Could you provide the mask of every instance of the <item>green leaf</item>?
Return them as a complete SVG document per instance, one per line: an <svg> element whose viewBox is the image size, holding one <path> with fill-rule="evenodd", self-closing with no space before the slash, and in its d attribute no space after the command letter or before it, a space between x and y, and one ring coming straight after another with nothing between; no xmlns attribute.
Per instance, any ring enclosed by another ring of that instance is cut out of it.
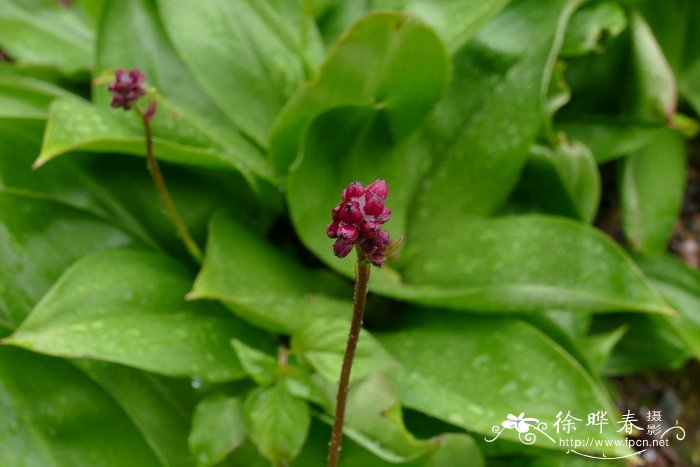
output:
<svg viewBox="0 0 700 467"><path fill-rule="evenodd" d="M690 350L680 335L671 323L677 317L670 317L650 315L631 315L612 314L603 316L596 316L592 324L592 331L596 333L609 332L625 326L627 330L608 359L601 373L609 376L626 375L654 369L676 370L682 367L691 356Z"/></svg>
<svg viewBox="0 0 700 467"><path fill-rule="evenodd" d="M700 274L675 258L668 256L655 258L636 258L641 268L649 275L656 287L662 294L679 312L679 316L668 318L667 322L672 326L685 342L689 350L693 352L696 359L700 360L700 313Z"/></svg>
<svg viewBox="0 0 700 467"><path fill-rule="evenodd" d="M92 467L98 465L107 467L158 466L162 464L126 415L113 399L72 365L61 360L33 354L19 349L2 346L0 350L0 410L3 415L0 419L0 464L10 466L59 466Z"/></svg>
<svg viewBox="0 0 700 467"><path fill-rule="evenodd" d="M549 309L590 311L625 310L672 314L673 310L666 304L623 250L608 237L596 229L568 220L537 216L514 216L480 221L455 218L450 224L442 226L439 236L428 249L421 249L408 238L403 253L407 260L402 263L402 284L387 272L373 276L374 291L404 300L459 309L494 311L539 311Z"/></svg>
<svg viewBox="0 0 700 467"><path fill-rule="evenodd" d="M217 464L222 461L243 442L246 432L245 422L242 407L239 399L232 397L227 397L222 394L214 394L204 399L198 404L193 418L192 429L188 441L192 453L200 466L208 466Z"/></svg>
<svg viewBox="0 0 700 467"><path fill-rule="evenodd" d="M446 434L439 437L436 448L426 463L426 467L453 467L457 465L467 463L471 466L476 467L485 467L485 462L479 448L471 436L464 434Z"/></svg>
<svg viewBox="0 0 700 467"><path fill-rule="evenodd" d="M233 339L232 345L243 368L249 377L262 386L271 385L276 380L278 372L278 363L276 359L270 355L247 345L240 341Z"/></svg>
<svg viewBox="0 0 700 467"><path fill-rule="evenodd" d="M338 41L315 79L301 87L286 106L275 123L270 144L270 154L273 165L284 174L304 151L305 134L313 121L321 114L335 108L357 106L367 110L364 121L370 125L375 116L382 119L387 139L397 141L404 138L415 129L443 92L449 74L449 60L443 45L432 30L411 16L395 13L379 13L366 17L357 23ZM335 157L333 162L342 162L341 157ZM360 74L354 70L364 70Z"/></svg>
<svg viewBox="0 0 700 467"><path fill-rule="evenodd" d="M569 411L578 418L585 420L588 413L604 409L614 419L615 409L605 392L574 359L543 334L524 322L511 318L489 318L481 316L454 316L427 311L406 316L400 330L376 335L378 339L403 364L403 370L393 375L404 405L455 425L485 435L489 440L495 436L492 427L499 427L508 414L524 414L551 425L560 410ZM585 440L588 436L598 439L622 439L614 426L604 426L602 434L579 424L578 430L566 436ZM565 449L540 435L534 445L548 449ZM518 433L514 430L503 430L499 438L518 441ZM624 447L602 448L598 452L628 454ZM586 448L581 450L596 453L596 449ZM535 375L548 375L541 379ZM553 428L548 434L555 435Z"/></svg>
<svg viewBox="0 0 700 467"><path fill-rule="evenodd" d="M145 152L145 143L142 123L136 112L126 113L107 107L98 107L75 97L56 100L50 107L50 112L41 152L34 166L40 166L52 159L68 152L79 151L115 152L143 156ZM161 97L158 102L158 111L153 120L153 140L155 156L160 160L195 166L218 168L235 168L249 178L256 175L272 179L270 169L251 144L242 139L229 138L219 141L213 139L210 131L203 128L184 111L174 106Z"/></svg>
<svg viewBox="0 0 700 467"><path fill-rule="evenodd" d="M223 113L243 131L260 145L265 146L273 120L291 93L313 70L322 50L313 22L302 16L302 1L282 2L260 2L256 0L246 0L232 3L224 0L214 0L204 3L193 9L187 0L157 0L164 26L175 46L203 88ZM298 20L303 25L297 31L292 20Z"/></svg>
<svg viewBox="0 0 700 467"><path fill-rule="evenodd" d="M620 192L622 220L626 236L634 249L646 254L657 255L664 252L678 219L684 196L684 189L686 177L686 148L682 137L671 129L657 134L650 144L630 155L622 161Z"/></svg>
<svg viewBox="0 0 700 467"><path fill-rule="evenodd" d="M59 88L44 82L35 79L22 77L6 77L0 75L0 119L15 119L42 120L46 118L48 106L53 99L59 96L66 96L68 93Z"/></svg>
<svg viewBox="0 0 700 467"><path fill-rule="evenodd" d="M554 150L538 145L530 146L530 157L523 171L520 182L511 196L510 203L523 206L525 211L534 209L547 213L568 216L587 222L592 222L597 211L601 193L600 176L596 162L590 150L583 143L562 141Z"/></svg>
<svg viewBox="0 0 700 467"><path fill-rule="evenodd" d="M651 143L659 133L666 131L664 126L623 120L623 118L597 117L578 120L571 120L567 119L555 122L556 129L566 134L568 139L572 141L581 141L590 149L599 164L607 162L637 151Z"/></svg>
<svg viewBox="0 0 700 467"><path fill-rule="evenodd" d="M602 372L612 353L615 347L627 332L627 326L623 325L614 330L591 335L579 340L579 347L589 361L592 368L596 373Z"/></svg>
<svg viewBox="0 0 700 467"><path fill-rule="evenodd" d="M633 103L632 112L638 116L661 121L670 119L675 112L677 104L677 84L673 73L649 25L639 13L633 12L630 18L630 26L632 37L632 52L635 75L636 97Z"/></svg>
<svg viewBox="0 0 700 467"><path fill-rule="evenodd" d="M482 25L486 23L508 4L510 0L442 0L438 1L422 0L381 0L374 2L377 8L385 8L402 9L408 13L412 14L424 21L435 30L445 43L451 53L455 52L470 40Z"/></svg>
<svg viewBox="0 0 700 467"><path fill-rule="evenodd" d="M186 445L190 424L190 413L187 407L183 406L169 386L169 382L154 375L124 366L91 360L82 360L72 362L93 380L119 404L164 466L182 466L191 465L192 459Z"/></svg>
<svg viewBox="0 0 700 467"><path fill-rule="evenodd" d="M212 218L208 243L202 268L189 295L193 299L213 299L223 301L235 313L258 326L274 331L288 333L293 330L303 328L320 319L351 317L352 303L325 295L321 276L307 269L258 235L244 228L227 214L220 213Z"/></svg>
<svg viewBox="0 0 700 467"><path fill-rule="evenodd" d="M302 448L307 436L311 420L309 408L305 401L290 394L283 385L278 384L268 388L259 388L250 393L246 399L244 406L245 417L250 437L262 455L276 465L284 465L296 457Z"/></svg>
<svg viewBox="0 0 700 467"><path fill-rule="evenodd" d="M537 0L527 0L512 3L490 22L462 49L454 57L454 76L450 90L429 121L427 137L435 162L415 196L408 220L407 239L426 245L433 244L434 226L452 222L455 217L488 216L499 207L515 185L526 158L529 145L533 143L545 115L546 93L567 19L580 2L565 0L544 3Z"/></svg>
<svg viewBox="0 0 700 467"><path fill-rule="evenodd" d="M614 1L605 0L587 3L573 15L568 26L560 54L566 57L574 57L584 55L601 50L607 41L613 39L627 28L627 18L624 10L620 4Z"/></svg>
<svg viewBox="0 0 700 467"><path fill-rule="evenodd" d="M34 309L30 315L6 342L42 353L68 357L84 357L124 364L167 375L196 377L216 382L241 378L244 373L229 342L234 337L265 344L260 334L211 303L186 303L183 298L192 280L188 271L174 260L154 253L142 251L118 250L87 256L73 265Z"/></svg>
<svg viewBox="0 0 700 467"><path fill-rule="evenodd" d="M0 46L21 62L26 64L55 67L68 74L91 69L93 64L94 34L87 19L79 14L77 10L64 7L56 2L48 0L4 0L0 6Z"/></svg>
<svg viewBox="0 0 700 467"><path fill-rule="evenodd" d="M0 194L0 256L3 266L0 271L0 326L11 330L19 325L32 308L67 267L77 259L88 253L137 244L127 234L98 217L60 203L38 196L1 189Z"/></svg>
<svg viewBox="0 0 700 467"><path fill-rule="evenodd" d="M295 353L299 353L326 381L336 384L339 379L341 368L347 343L349 326L346 320L337 320L317 320L298 330L292 334L292 348ZM362 330L359 339L351 373L351 382L359 381L370 374L375 372L389 369L398 366L395 361L367 331Z"/></svg>

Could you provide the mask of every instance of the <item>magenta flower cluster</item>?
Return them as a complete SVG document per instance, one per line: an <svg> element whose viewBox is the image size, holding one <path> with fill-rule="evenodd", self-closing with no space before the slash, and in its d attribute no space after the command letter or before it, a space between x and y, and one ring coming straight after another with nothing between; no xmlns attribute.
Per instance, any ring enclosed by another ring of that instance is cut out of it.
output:
<svg viewBox="0 0 700 467"><path fill-rule="evenodd" d="M336 256L342 258L348 255L355 245L359 246L369 261L376 266L382 266L386 260L387 248L389 244L389 234L380 226L388 221L392 211L384 206L388 190L386 181L378 179L365 188L360 182L353 182L343 191L340 204L332 210L332 223L328 225L326 230L328 237L336 239L333 249Z"/></svg>
<svg viewBox="0 0 700 467"><path fill-rule="evenodd" d="M110 105L115 108L121 107L129 111L133 106L134 102L147 93L144 85L146 78L144 74L139 69L133 69L128 71L123 69L117 69L115 76L115 81L109 85L108 90L114 94Z"/></svg>

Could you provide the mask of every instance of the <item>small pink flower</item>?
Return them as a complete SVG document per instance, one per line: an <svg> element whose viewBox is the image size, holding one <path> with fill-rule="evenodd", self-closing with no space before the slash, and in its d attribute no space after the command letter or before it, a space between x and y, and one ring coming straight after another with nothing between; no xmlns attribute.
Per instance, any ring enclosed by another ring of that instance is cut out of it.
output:
<svg viewBox="0 0 700 467"><path fill-rule="evenodd" d="M332 223L327 226L326 231L329 238L337 239L333 247L335 255L341 258L347 256L355 245L359 245L363 252L372 264L379 266L384 265L389 244L389 234L382 229L381 225L388 221L392 211L385 207L384 203L388 193L388 186L385 180L378 179L365 188L360 182L353 182L342 192L341 203L332 210Z"/></svg>

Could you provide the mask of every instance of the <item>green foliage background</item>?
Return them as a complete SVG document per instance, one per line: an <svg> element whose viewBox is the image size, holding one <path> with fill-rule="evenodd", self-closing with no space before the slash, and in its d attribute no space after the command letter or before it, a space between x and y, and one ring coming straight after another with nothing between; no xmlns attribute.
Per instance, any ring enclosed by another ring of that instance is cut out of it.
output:
<svg viewBox="0 0 700 467"><path fill-rule="evenodd" d="M522 413L550 423L562 409L580 417L602 409L618 420L614 402L618 397L606 378L651 369L675 369L700 356L700 275L665 253L682 204L687 166L685 141L696 133L700 99L700 5L691 0L205 0L74 0L5 0L0 3L0 46L13 60L0 63L0 431L0 466L324 465L335 391L351 310L353 261L335 259L324 230L342 188L352 181L389 180L390 234L406 239L397 257L372 274L369 310L353 373L341 465L348 466L562 465L593 463L541 438L525 447L514 430L505 430L497 442L485 443L508 414ZM175 202L196 239L207 248L202 266L189 259L167 220L141 159L145 145L138 115L110 108L104 78L118 68L141 68L158 95L153 142ZM592 225L601 204L601 167L614 175L625 239L622 246ZM570 438L622 439L614 422L602 429L581 426ZM587 455L626 456L626 447L588 447Z"/></svg>

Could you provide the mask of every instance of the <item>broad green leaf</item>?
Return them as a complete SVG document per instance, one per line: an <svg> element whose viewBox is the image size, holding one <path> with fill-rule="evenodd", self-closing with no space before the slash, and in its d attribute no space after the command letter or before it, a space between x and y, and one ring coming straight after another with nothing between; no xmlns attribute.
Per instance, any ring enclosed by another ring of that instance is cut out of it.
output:
<svg viewBox="0 0 700 467"><path fill-rule="evenodd" d="M190 413L186 407L179 403L176 396L170 389L167 382L155 375L124 366L91 360L83 360L72 362L93 380L119 404L164 466L188 466L192 464L192 459L186 445L190 424Z"/></svg>
<svg viewBox="0 0 700 467"><path fill-rule="evenodd" d="M694 354L695 358L700 360L700 274L675 258L667 256L656 258L636 258L641 268L649 275L656 287L662 294L679 312L679 316L668 318L668 322L684 340L689 348Z"/></svg>
<svg viewBox="0 0 700 467"><path fill-rule="evenodd" d="M447 315L427 311L406 316L400 329L376 335L379 340L403 364L403 370L393 375L404 405L492 439L497 435L491 427L500 427L508 414L521 414L546 422L550 429L546 431L550 436L557 436L551 424L559 411L569 411L578 418L585 420L586 414L600 410L607 411L611 419L615 419L615 409L605 392L576 361L547 337L529 325L516 319ZM566 438L622 439L615 426L603 426L603 434L582 424ZM586 452L628 454L625 447L604 447L599 449L581 448ZM567 449L539 434L535 445L547 449ZM502 428L499 439L518 441L518 432Z"/></svg>
<svg viewBox="0 0 700 467"><path fill-rule="evenodd" d="M635 75L636 97L633 102L631 111L638 116L662 121L670 119L676 110L678 95L677 84L672 71L666 59L647 22L639 13L633 12L630 18L630 26L632 37L632 52Z"/></svg>
<svg viewBox="0 0 700 467"><path fill-rule="evenodd" d="M670 314L671 310L623 250L608 237L595 229L573 221L541 216L515 216L486 220L453 219L451 223L443 226L428 248L422 248L408 237L403 253L406 258L401 268L403 285L390 282L392 278L378 274L375 283L375 289L396 297L424 303L463 309L498 311L533 311L546 309L599 311L610 310L634 310Z"/></svg>
<svg viewBox="0 0 700 467"><path fill-rule="evenodd" d="M141 121L136 113L125 113L120 109L113 109L107 106L99 107L77 98L67 98L55 101L50 108L50 112L41 152L34 166L40 166L52 159L68 152L79 151L114 152L143 156L145 151L144 133ZM273 177L264 160L251 155L252 145L242 139L236 140L229 138L219 141L212 139L210 132L188 117L187 113L169 103L163 98L159 98L158 110L153 120L153 139L155 156L160 160L189 165L218 168L235 168L246 176L258 175L268 178Z"/></svg>
<svg viewBox="0 0 700 467"><path fill-rule="evenodd" d="M601 50L607 41L619 35L627 26L627 18L624 10L619 3L608 0L592 2L586 4L576 11L567 27L563 45L560 54L567 57L572 57L584 55Z"/></svg>
<svg viewBox="0 0 700 467"><path fill-rule="evenodd" d="M621 216L626 236L634 249L646 254L657 255L664 252L676 224L684 197L686 174L686 148L682 137L671 129L657 134L650 144L625 158L621 165L620 184Z"/></svg>
<svg viewBox="0 0 700 467"><path fill-rule="evenodd" d="M197 406L192 423L192 429L188 441L190 449L199 466L208 466L217 464L224 460L226 456L240 446L246 435L245 421L240 400L234 397L227 397L222 394L214 394L202 400Z"/></svg>
<svg viewBox="0 0 700 467"><path fill-rule="evenodd" d="M238 340L233 339L232 345L243 368L247 374L252 379L258 384L262 386L272 385L276 378L278 373L278 363L276 359L270 355L257 349L253 348Z"/></svg>
<svg viewBox="0 0 700 467"><path fill-rule="evenodd" d="M246 399L244 406L245 418L248 429L249 435L261 454L275 465L285 465L300 453L307 436L311 420L309 407L305 401L290 394L284 386L278 384L268 388L259 388L250 393Z"/></svg>
<svg viewBox="0 0 700 467"><path fill-rule="evenodd" d="M241 378L244 373L229 343L233 337L266 344L259 333L211 303L188 303L183 300L191 282L190 274L184 267L172 259L150 252L131 250L114 250L85 257L69 268L18 329L6 342L38 352L65 357L91 358L123 364L171 376L188 376L216 382Z"/></svg>
<svg viewBox="0 0 700 467"><path fill-rule="evenodd" d="M321 52L320 40L311 19L303 16L302 1L272 2L211 0L192 8L188 0L157 0L165 28L179 53L203 88L223 113L243 131L260 145L265 146L273 120L289 96L303 80L313 72ZM297 31L295 24L303 25Z"/></svg>
<svg viewBox="0 0 700 467"><path fill-rule="evenodd" d="M401 9L416 16L435 29L435 30L445 43L451 53L455 52L471 39L481 26L489 20L508 4L510 0L441 0L437 1L425 0L382 0L374 2L378 8L386 8Z"/></svg>
<svg viewBox="0 0 700 467"><path fill-rule="evenodd" d="M47 109L51 101L57 97L69 95L68 93L57 87L35 79L22 77L8 77L0 76L0 119L21 119L42 120L46 118L47 113Z"/></svg>
<svg viewBox="0 0 700 467"><path fill-rule="evenodd" d="M92 68L95 37L88 20L76 10L64 7L57 2L49 0L4 0L0 5L0 46L21 62L26 64L55 67L68 74Z"/></svg>
<svg viewBox="0 0 700 467"><path fill-rule="evenodd" d="M292 348L295 353L299 353L326 381L334 384L339 381L341 368L348 339L349 326L346 320L338 319L334 320L317 320L298 330L292 334ZM351 382L358 381L372 373L396 367L396 362L367 331L362 330L359 339L351 373Z"/></svg>
<svg viewBox="0 0 700 467"><path fill-rule="evenodd" d="M521 180L511 196L510 203L520 207L524 211L531 210L572 217L587 222L592 222L597 212L601 189L600 176L596 162L590 150L583 143L562 141L554 150L536 144L530 147L530 156L521 176Z"/></svg>
<svg viewBox="0 0 700 467"><path fill-rule="evenodd" d="M247 230L225 213L221 213L213 217L210 226L210 234L202 268L188 297L195 299L213 299L223 301L235 313L258 326L274 331L288 333L293 330L302 328L322 318L349 318L352 311L352 303L324 295L322 276L307 269L255 233ZM347 293L352 294L350 285Z"/></svg>
<svg viewBox="0 0 700 467"><path fill-rule="evenodd" d="M640 150L652 142L658 134L665 131L664 126L639 122L627 121L621 118L600 116L594 119L571 120L567 119L555 122L555 128L567 135L568 139L572 141L581 141L591 150L597 162L601 164Z"/></svg>
<svg viewBox="0 0 700 467"><path fill-rule="evenodd" d="M126 414L112 398L72 365L58 359L38 355L3 345L0 349L0 410L3 415L0 419L0 464L10 466L104 467L153 466L163 466Z"/></svg>
<svg viewBox="0 0 700 467"><path fill-rule="evenodd" d="M433 242L434 226L451 222L456 217L487 216L498 208L515 185L526 158L528 146L533 143L545 115L546 93L566 22L580 1L558 0L545 3L538 0L525 0L512 3L481 29L474 38L454 56L454 76L450 90L428 122L428 138L435 154L435 163L417 192L408 220L407 241L428 245Z"/></svg>
<svg viewBox="0 0 700 467"><path fill-rule="evenodd" d="M0 189L0 262L0 326L11 330L19 325L35 304L45 293L67 267L77 259L92 252L137 244L126 233L94 215L36 195Z"/></svg>
<svg viewBox="0 0 700 467"><path fill-rule="evenodd" d="M411 16L395 13L378 13L364 18L353 26L338 42L327 58L317 77L300 88L287 105L277 120L271 136L270 151L274 166L282 173L286 173L290 165L303 158L306 134L310 125L319 115L332 109L356 105L367 110L364 121L369 127L375 118L381 121L386 141L400 141L413 131L441 95L448 77L449 67L448 57L441 42L432 30ZM342 163L341 156L327 159Z"/></svg>

